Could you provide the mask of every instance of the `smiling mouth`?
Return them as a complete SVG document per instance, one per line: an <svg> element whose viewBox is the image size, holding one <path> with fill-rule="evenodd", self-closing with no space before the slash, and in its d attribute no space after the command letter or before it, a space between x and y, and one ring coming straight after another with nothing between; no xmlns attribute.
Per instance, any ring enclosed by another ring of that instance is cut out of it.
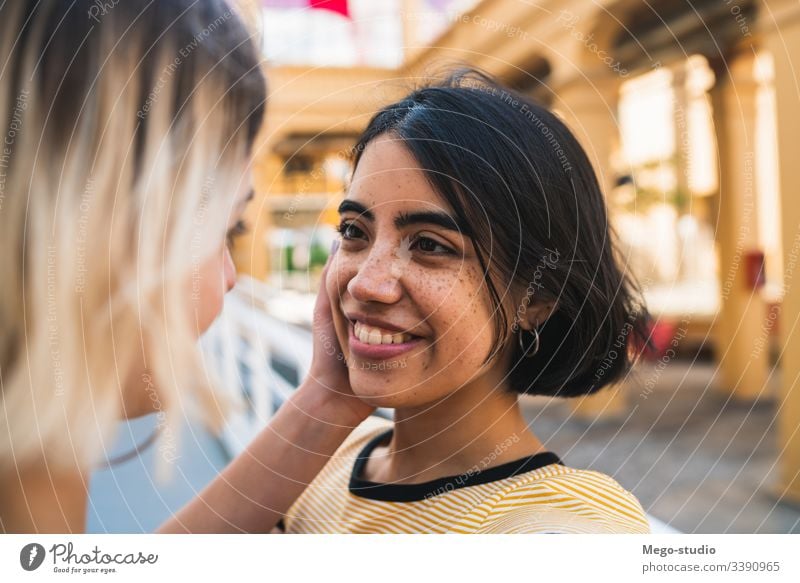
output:
<svg viewBox="0 0 800 583"><path fill-rule="evenodd" d="M376 345L384 345L403 344L415 339L419 339L421 337L407 333L397 332L370 325L364 324L356 320L351 321L354 336L363 344Z"/></svg>
<svg viewBox="0 0 800 583"><path fill-rule="evenodd" d="M397 357L411 350L423 341L422 337L404 333L399 333L365 325L357 321L350 321L348 342L351 352L358 357L370 360L385 360Z"/></svg>

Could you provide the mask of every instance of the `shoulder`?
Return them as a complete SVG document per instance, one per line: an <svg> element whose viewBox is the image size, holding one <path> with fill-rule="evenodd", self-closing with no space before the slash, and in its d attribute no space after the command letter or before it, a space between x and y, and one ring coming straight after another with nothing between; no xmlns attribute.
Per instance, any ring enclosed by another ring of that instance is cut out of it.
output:
<svg viewBox="0 0 800 583"><path fill-rule="evenodd" d="M576 469L554 464L540 470L520 475L495 499L480 532L528 533L629 533L648 534L650 530L646 515L638 499L610 476L597 471Z"/></svg>

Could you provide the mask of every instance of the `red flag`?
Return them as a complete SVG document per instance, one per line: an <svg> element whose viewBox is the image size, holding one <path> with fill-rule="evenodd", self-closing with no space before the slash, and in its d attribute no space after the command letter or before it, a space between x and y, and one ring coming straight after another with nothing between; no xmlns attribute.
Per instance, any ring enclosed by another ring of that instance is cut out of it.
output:
<svg viewBox="0 0 800 583"><path fill-rule="evenodd" d="M310 0L310 7L313 8L326 9L340 14L349 18L348 0Z"/></svg>
<svg viewBox="0 0 800 583"><path fill-rule="evenodd" d="M262 6L269 8L298 9L306 8L317 9L325 9L342 15L348 18L350 18L348 0L262 0Z"/></svg>

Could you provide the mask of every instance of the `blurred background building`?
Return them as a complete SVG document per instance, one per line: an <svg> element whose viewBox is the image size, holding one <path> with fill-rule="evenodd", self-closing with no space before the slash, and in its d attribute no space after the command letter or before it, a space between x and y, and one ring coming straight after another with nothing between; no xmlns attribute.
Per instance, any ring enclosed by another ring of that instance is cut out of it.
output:
<svg viewBox="0 0 800 583"><path fill-rule="evenodd" d="M593 161L604 186L626 264L642 284L657 322L653 334L661 352L640 366L625 384L590 398L566 403L527 398L523 404L540 438L572 464L608 472L636 494L653 518L685 532L800 532L800 334L794 330L800 309L800 288L792 281L800 247L800 165L795 137L800 136L800 86L791 57L800 54L800 5L790 0L383 0L239 0L238 4L263 49L270 94L267 121L259 139L255 164L256 196L248 210L249 233L238 241L234 254L241 281L226 303L225 313L204 342L232 394L245 396L246 410L232 421L213 456L201 430L185 462L206 469L184 474L184 486L196 487L245 444L304 375L310 358L310 311L338 219L336 212L349 178L348 152L374 111L427 79L461 63L476 66L553 108L575 131ZM166 513L174 504L163 502L157 509Z"/></svg>

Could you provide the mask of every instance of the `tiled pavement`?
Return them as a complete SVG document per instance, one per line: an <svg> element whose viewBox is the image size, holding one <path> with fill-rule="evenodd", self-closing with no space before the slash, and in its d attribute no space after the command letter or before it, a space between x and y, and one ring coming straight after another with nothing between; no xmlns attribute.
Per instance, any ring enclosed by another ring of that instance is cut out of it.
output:
<svg viewBox="0 0 800 583"><path fill-rule="evenodd" d="M625 384L627 410L618 418L593 423L576 419L565 401L525 397L523 409L536 434L570 466L593 469L609 474L637 496L648 513L682 532L701 533L800 533L800 509L777 501L774 491L776 482L775 399L769 395L757 402L734 402L720 389L713 364L675 361L659 373L652 364L642 367ZM655 380L654 390L644 398L641 388ZM777 375L766 390L773 396Z"/></svg>

